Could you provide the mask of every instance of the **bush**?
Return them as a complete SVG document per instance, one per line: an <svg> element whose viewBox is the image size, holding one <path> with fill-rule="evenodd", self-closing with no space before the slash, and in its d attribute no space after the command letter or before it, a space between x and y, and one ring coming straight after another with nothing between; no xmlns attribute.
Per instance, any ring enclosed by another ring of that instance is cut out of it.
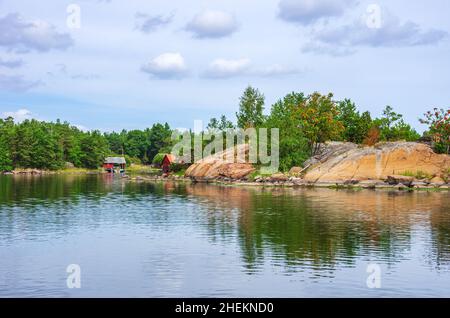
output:
<svg viewBox="0 0 450 318"><path fill-rule="evenodd" d="M405 171L401 173L400 174L400 175L413 177L420 180L421 179L431 179L433 176L426 172L421 170L417 170L416 172L409 171Z"/></svg>
<svg viewBox="0 0 450 318"><path fill-rule="evenodd" d="M428 132L431 136L434 142L434 150L438 153L450 153L450 109L446 109L448 110L434 108L433 111L429 111L424 114L424 119L420 119L420 123L429 125L429 130Z"/></svg>
<svg viewBox="0 0 450 318"><path fill-rule="evenodd" d="M140 165L142 164L142 162L139 158L126 155L124 156L126 161L127 165L133 164Z"/></svg>
<svg viewBox="0 0 450 318"><path fill-rule="evenodd" d="M159 153L155 155L152 161L153 164L157 166L161 166L163 160L165 155L167 154L164 153Z"/></svg>
<svg viewBox="0 0 450 318"><path fill-rule="evenodd" d="M186 164L178 163L172 163L170 166L170 171L176 173L184 170L188 167L187 166Z"/></svg>
<svg viewBox="0 0 450 318"><path fill-rule="evenodd" d="M363 140L363 144L368 146L372 146L379 142L380 138L380 131L377 127L373 127L371 128L370 128L365 139Z"/></svg>

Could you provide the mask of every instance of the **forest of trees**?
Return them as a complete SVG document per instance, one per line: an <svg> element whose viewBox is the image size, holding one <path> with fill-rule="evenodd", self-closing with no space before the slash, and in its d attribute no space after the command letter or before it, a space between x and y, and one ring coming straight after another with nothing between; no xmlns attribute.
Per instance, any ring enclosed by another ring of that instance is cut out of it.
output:
<svg viewBox="0 0 450 318"><path fill-rule="evenodd" d="M119 133L102 133L98 131L84 132L66 122L62 123L59 120L55 123L51 123L34 120L26 120L20 123L14 123L12 118L0 119L0 171L9 171L16 168L31 168L55 170L64 168L67 163L76 167L94 169L99 167L103 162L106 156L125 155L128 162L148 164L159 151L169 152L171 148L171 130L168 124L156 124L151 128L144 130L123 131Z"/></svg>
<svg viewBox="0 0 450 318"><path fill-rule="evenodd" d="M332 94L323 95L316 93L308 94L292 92L272 105L268 114L264 115L265 97L258 89L248 86L241 97L236 117L236 128L280 128L280 170L287 170L291 167L300 165L316 152L319 144L329 140L348 141L360 144L373 145L380 141L394 141L398 140L415 141L422 137L390 106L386 106L380 118L375 118L367 111L361 113L350 99L335 101ZM16 168L31 168L57 170L69 165L85 168L98 168L106 156L124 155L128 162L144 164L154 163L163 158L161 154L170 152L173 145L171 138L172 130L168 124L156 124L144 130L136 130L107 133L96 131L84 132L66 122L51 123L34 120L27 120L16 124L12 118L0 119L0 171L9 171ZM450 153L450 109L434 109L426 113L420 122L429 126L428 130L424 133L433 143L436 151L442 153ZM218 119L212 118L207 126L209 130L223 131L235 127L232 121L223 115Z"/></svg>

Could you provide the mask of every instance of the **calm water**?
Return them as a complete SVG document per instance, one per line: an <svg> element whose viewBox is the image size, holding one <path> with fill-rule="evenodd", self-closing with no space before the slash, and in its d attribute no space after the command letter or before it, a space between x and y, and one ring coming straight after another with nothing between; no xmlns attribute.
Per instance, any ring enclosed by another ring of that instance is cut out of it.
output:
<svg viewBox="0 0 450 318"><path fill-rule="evenodd" d="M256 296L291 297L334 296L443 296L450 297L450 193L417 193L330 190L326 189L262 189L167 183L134 183L105 176L65 176L23 177L1 176L0 181L0 296L92 297L97 296L141 297ZM68 289L66 268L69 264L79 264L81 268L81 289ZM368 289L366 282L369 275L366 271L368 264L378 264L381 269L381 289Z"/></svg>

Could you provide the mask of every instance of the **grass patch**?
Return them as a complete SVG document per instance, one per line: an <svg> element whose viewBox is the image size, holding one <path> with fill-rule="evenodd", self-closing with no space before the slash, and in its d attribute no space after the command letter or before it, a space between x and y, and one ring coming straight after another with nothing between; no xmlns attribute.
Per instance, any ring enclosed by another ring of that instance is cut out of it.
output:
<svg viewBox="0 0 450 318"><path fill-rule="evenodd" d="M133 164L132 164L126 168L126 172L129 173L149 174L156 174L161 173L161 169L155 168L149 165Z"/></svg>
<svg viewBox="0 0 450 318"><path fill-rule="evenodd" d="M73 167L75 168L66 168L58 171L58 173L65 174L80 174L92 172L100 172L103 170L101 169L95 169L79 168Z"/></svg>
<svg viewBox="0 0 450 318"><path fill-rule="evenodd" d="M256 170L247 176L247 180L251 182L256 181L254 180L258 177L261 177L266 178L264 177L269 177L272 175L270 174L265 174L261 173L259 169Z"/></svg>
<svg viewBox="0 0 450 318"><path fill-rule="evenodd" d="M408 170L401 173L399 174L405 176L413 177L417 179L431 179L433 176L430 174L426 172L419 170L415 171L417 172L409 171Z"/></svg>

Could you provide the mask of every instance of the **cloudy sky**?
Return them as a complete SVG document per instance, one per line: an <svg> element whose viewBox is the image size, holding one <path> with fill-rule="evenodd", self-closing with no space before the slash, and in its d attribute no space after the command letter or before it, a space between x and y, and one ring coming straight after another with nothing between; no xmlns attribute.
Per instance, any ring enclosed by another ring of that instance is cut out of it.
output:
<svg viewBox="0 0 450 318"><path fill-rule="evenodd" d="M424 130L416 119L430 107L448 107L450 99L450 2L446 0L415 1L299 0L164 0L98 0L50 1L0 0L0 115L47 120L61 119L89 129L114 130L147 127L156 122L166 121L174 127L192 127L194 119L206 120L223 113L233 118L243 89L249 84L259 88L266 96L267 108L279 98L292 91L334 93L337 99L352 98L362 110L369 110L377 117L385 105L391 105L419 130Z"/></svg>

